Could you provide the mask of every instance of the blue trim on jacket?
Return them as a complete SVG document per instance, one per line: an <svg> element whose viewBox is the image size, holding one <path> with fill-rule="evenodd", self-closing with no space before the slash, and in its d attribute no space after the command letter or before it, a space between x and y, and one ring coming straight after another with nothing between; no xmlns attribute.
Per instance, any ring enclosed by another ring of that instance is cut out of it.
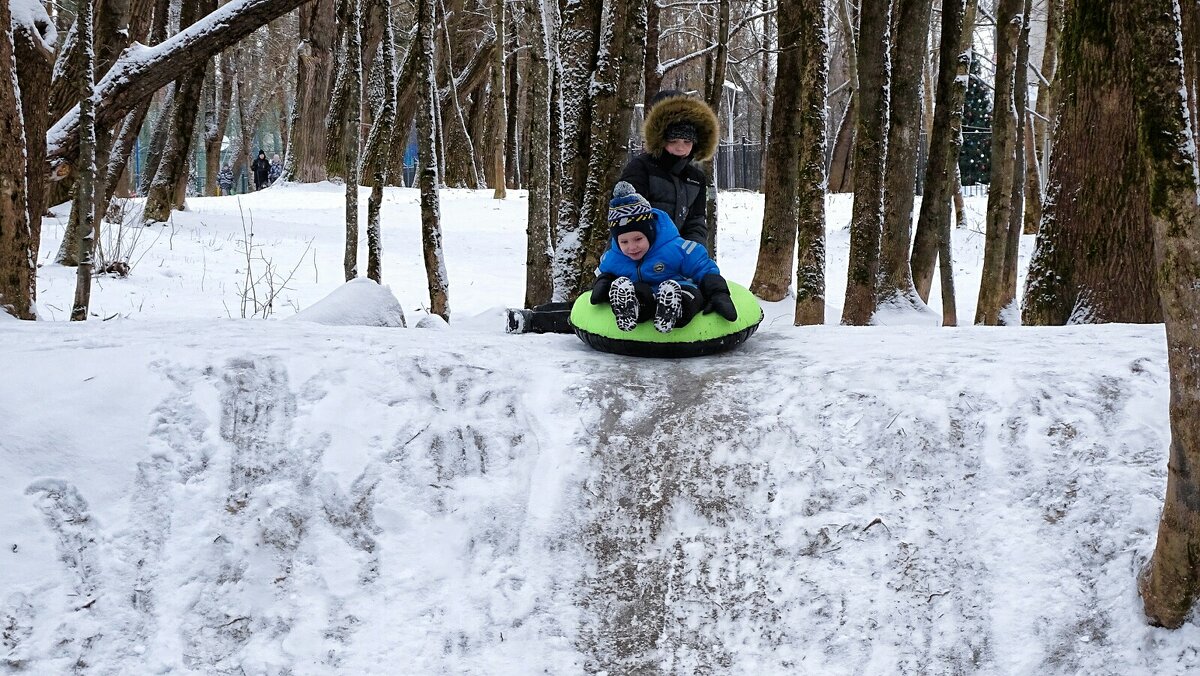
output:
<svg viewBox="0 0 1200 676"><path fill-rule="evenodd" d="M680 283L698 287L702 279L709 274L720 274L719 269L703 245L684 239L668 214L658 209L652 209L655 219L652 226L654 234L652 245L640 261L635 261L621 252L615 237L610 237L609 249L601 257L598 273L627 277L636 282L644 282L652 285L655 291L662 282L672 279Z"/></svg>

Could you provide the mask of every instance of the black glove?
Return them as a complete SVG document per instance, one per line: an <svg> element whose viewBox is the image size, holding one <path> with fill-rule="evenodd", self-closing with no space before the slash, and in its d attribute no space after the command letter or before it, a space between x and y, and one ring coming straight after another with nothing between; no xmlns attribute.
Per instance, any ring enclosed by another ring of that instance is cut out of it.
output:
<svg viewBox="0 0 1200 676"><path fill-rule="evenodd" d="M737 319L737 311L732 301L726 280L718 274L709 274L702 279L700 289L707 302L702 313L707 314L716 312L728 321L732 322Z"/></svg>
<svg viewBox="0 0 1200 676"><path fill-rule="evenodd" d="M609 291L612 283L617 277L611 274L603 274L598 277L595 282L591 293L590 300L591 304L595 305L609 302Z"/></svg>

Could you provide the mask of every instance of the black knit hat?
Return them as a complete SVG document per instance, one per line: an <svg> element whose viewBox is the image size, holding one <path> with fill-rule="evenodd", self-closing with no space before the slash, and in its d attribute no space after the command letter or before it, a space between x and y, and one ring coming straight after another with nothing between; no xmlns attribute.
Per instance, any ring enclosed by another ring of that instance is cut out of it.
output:
<svg viewBox="0 0 1200 676"><path fill-rule="evenodd" d="M689 122L676 122L667 127L664 134L664 139L668 142L676 139L689 141L693 143L697 142L698 136L696 126Z"/></svg>
<svg viewBox="0 0 1200 676"><path fill-rule="evenodd" d="M624 181L616 183L613 192L613 198L609 204L608 220L610 228L610 234L614 239L625 233L637 231L643 233L652 244L654 240L654 217L651 206L647 200L636 192L632 185Z"/></svg>

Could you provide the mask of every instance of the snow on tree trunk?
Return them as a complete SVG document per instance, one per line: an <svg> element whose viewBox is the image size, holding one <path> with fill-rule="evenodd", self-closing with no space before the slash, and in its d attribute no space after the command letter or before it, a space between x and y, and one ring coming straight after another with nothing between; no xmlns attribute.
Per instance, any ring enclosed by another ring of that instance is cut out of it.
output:
<svg viewBox="0 0 1200 676"><path fill-rule="evenodd" d="M1053 113L1056 108L1054 101L1057 95L1057 88L1055 84L1058 59L1059 43L1062 35L1064 0L1047 0L1045 22L1046 28L1042 59L1035 108L1036 114L1034 124L1035 147L1042 176L1048 173L1047 161L1050 157L1049 146L1053 131Z"/></svg>
<svg viewBox="0 0 1200 676"><path fill-rule="evenodd" d="M344 275L347 282L358 277L358 255L359 221L358 196L360 171L359 162L360 124L363 76L360 44L361 34L361 0L347 0L349 4L349 25L345 28L344 72L346 76L346 93L347 119L345 142L345 217L346 233L344 259Z"/></svg>
<svg viewBox="0 0 1200 676"><path fill-rule="evenodd" d="M1027 275L1023 298L1022 323L1026 325L1115 322L1148 323L1163 321L1155 268L1146 168L1137 158L1139 144L1136 114L1130 102L1145 85L1136 78L1132 65L1142 48L1124 27L1112 23L1118 15L1111 2L1090 11L1067 5L1056 85L1058 102L1045 209Z"/></svg>
<svg viewBox="0 0 1200 676"><path fill-rule="evenodd" d="M371 185L367 211L367 230L368 258L367 277L382 284L381 209L387 170L387 149L383 146L390 140L396 116L396 74L395 39L391 16L391 0L384 0L383 11L378 17L373 11L371 20L382 22L381 48L383 88L379 111L376 115L363 156L363 176Z"/></svg>
<svg viewBox="0 0 1200 676"><path fill-rule="evenodd" d="M476 83L469 74L461 83L454 78L454 59L460 54L459 45L452 41L449 27L444 13L438 13L441 19L439 31L443 39L444 49L439 52L440 69L446 76L444 103L440 108L442 123L440 137L445 146L454 150L446 155L444 181L447 186L480 189L484 186L476 160L475 145L468 130L459 91L469 92L477 88L481 83ZM491 65L486 60L480 59L477 63ZM481 67L480 73L485 76L488 71ZM444 100L440 97L434 101ZM473 69L467 68L468 73Z"/></svg>
<svg viewBox="0 0 1200 676"><path fill-rule="evenodd" d="M1174 0L1134 0L1128 3L1128 19L1113 24L1123 30L1140 29L1134 76L1141 160L1148 165L1151 214L1159 285L1166 330L1170 383L1170 415L1171 437L1166 494L1156 547L1139 585L1147 615L1154 624L1176 629L1190 616L1200 591L1200 448L1200 283L1200 209L1198 205L1195 138L1189 123L1181 56L1178 6Z"/></svg>
<svg viewBox="0 0 1200 676"><path fill-rule="evenodd" d="M12 32L17 80L19 84L21 113L25 139L33 142L26 142L26 195L31 241L32 259L36 261L39 254L41 231L41 219L46 209L47 175L45 169L46 147L44 140L49 123L47 97L51 81L53 62L51 24L48 16L43 15L33 26L14 23Z"/></svg>
<svg viewBox="0 0 1200 676"><path fill-rule="evenodd" d="M801 34L799 40L803 61L797 86L804 92L804 105L799 124L799 162L797 254L794 324L799 325L821 325L825 320L826 216L825 208L826 180L825 164L827 115L826 109L829 61L829 49L826 29L827 15L823 0L805 0L799 3Z"/></svg>
<svg viewBox="0 0 1200 676"><path fill-rule="evenodd" d="M297 50L297 73L296 102L289 125L290 146L285 170L288 180L300 182L319 182L327 179L325 119L329 108L335 66L333 58L336 45L335 0L313 0L300 5L299 20L300 44Z"/></svg>
<svg viewBox="0 0 1200 676"><path fill-rule="evenodd" d="M923 66L926 59L932 1L928 0L896 0L896 33L892 48L892 59L886 177L878 302L911 307L923 305L915 292L910 264L910 250L920 131Z"/></svg>
<svg viewBox="0 0 1200 676"><path fill-rule="evenodd" d="M858 41L859 94L854 151L855 180L850 232L850 246L846 293L841 322L850 325L868 325L875 312L883 214L883 185L887 163L888 94L890 73L889 42L890 0L864 0L860 12L860 29Z"/></svg>
<svg viewBox="0 0 1200 676"><path fill-rule="evenodd" d="M529 160L526 273L525 307L532 307L550 301L553 296L552 261L553 247L551 226L553 218L551 172L551 122L552 70L546 10L541 0L536 0L530 4L531 41L529 75L529 113L531 117L528 147Z"/></svg>
<svg viewBox="0 0 1200 676"><path fill-rule="evenodd" d="M0 87L0 312L5 312L19 319L35 320L34 308L36 277L36 261L27 201L26 183L27 157L19 87L14 60L13 31L8 28L11 24L10 6L7 2L0 5L0 25L6 29L0 31Z"/></svg>
<svg viewBox="0 0 1200 676"><path fill-rule="evenodd" d="M808 278L808 272L797 273L797 297L821 298L823 322L824 274L824 197L825 97L827 74L827 46L823 29L825 13L823 0L815 2L788 3L780 7L777 18L779 40L778 79L792 84L775 93L772 116L771 143L766 146L764 185L764 212L757 263L750 289L757 296L768 301L779 301L785 297L792 280L798 228L806 229L809 239L797 253L799 262L809 258L821 268L820 279ZM818 218L819 237L811 222L801 222L801 211L817 206L811 199L820 194L820 211L807 214L808 219ZM810 166L813 152L818 152L819 167ZM819 251L804 251L815 246ZM820 130L813 128L819 120Z"/></svg>
<svg viewBox="0 0 1200 676"><path fill-rule="evenodd" d="M600 49L599 38L601 2L573 2L562 8L559 38L559 135L560 198L557 219L554 258L554 301L564 301L570 298L579 283L579 261L582 257L583 239L587 233L581 222L581 208L585 182L587 177L592 108L590 104L589 89Z"/></svg>
<svg viewBox="0 0 1200 676"><path fill-rule="evenodd" d="M430 297L430 313L450 321L450 311L448 294L449 286L445 265L440 224L439 185L438 167L435 154L435 136L434 115L438 99L434 44L434 36L436 29L434 0L419 0L417 11L419 44L417 76L421 80L418 88L419 108L417 115L418 159L418 179L420 187L423 254Z"/></svg>
<svg viewBox="0 0 1200 676"><path fill-rule="evenodd" d="M492 127L493 131L492 145L493 161L493 199L506 199L506 148L510 140L507 137L508 124L507 115L507 102L505 56L505 44L507 38L505 16L505 0L494 0L493 12L495 31L497 37L494 52L491 86Z"/></svg>
<svg viewBox="0 0 1200 676"><path fill-rule="evenodd" d="M582 257L576 270L574 295L592 286L592 275L609 240L606 216L612 188L618 180L628 155L628 137L633 108L639 101L644 54L643 44L646 28L646 4L638 0L614 0L607 16L607 23L598 27L602 45L596 64L589 103L592 112L586 182L583 186L578 230L583 244Z"/></svg>
<svg viewBox="0 0 1200 676"><path fill-rule="evenodd" d="M1026 165L1025 131L1027 118L1026 110L1028 105L1027 84L1028 77L1031 0L1024 0L1014 76L1014 108L1016 113L1014 131L1012 190L1012 204L1007 232L999 302L1001 308L1009 308L1015 299L1017 291L1018 255L1020 236L1024 230L1024 220Z"/></svg>
<svg viewBox="0 0 1200 676"><path fill-rule="evenodd" d="M94 187L96 140L96 121L94 109L94 98L96 91L94 80L94 56L92 46L92 3L83 1L78 7L76 30L79 36L82 62L79 74L79 121L80 151L75 201L81 208L81 213L78 244L79 250L74 299L70 317L71 321L85 321L88 314L93 266L93 253L95 240Z"/></svg>
<svg viewBox="0 0 1200 676"><path fill-rule="evenodd" d="M925 170L923 195L911 253L910 266L916 291L924 302L928 301L936 266L941 268L942 312L942 326L958 325L954 289L950 212L950 200L960 201L959 154L963 143L962 132L964 104L970 70L974 20L977 8L977 0L944 0L942 4L939 63L932 128ZM962 217L955 219L961 227Z"/></svg>
<svg viewBox="0 0 1200 676"><path fill-rule="evenodd" d="M1004 280L1014 195L1014 180L1017 151L1016 143L1018 118L1015 106L1014 79L1016 74L1019 37L1022 26L1022 0L999 0L996 11L996 68L991 146L991 173L988 199L983 266L974 324L997 325L1002 323L1001 313L1005 306Z"/></svg>

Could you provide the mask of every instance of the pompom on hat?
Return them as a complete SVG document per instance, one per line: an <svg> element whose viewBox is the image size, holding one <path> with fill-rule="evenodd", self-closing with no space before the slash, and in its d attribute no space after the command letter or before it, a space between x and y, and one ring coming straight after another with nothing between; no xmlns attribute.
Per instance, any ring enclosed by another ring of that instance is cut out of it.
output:
<svg viewBox="0 0 1200 676"><path fill-rule="evenodd" d="M613 197L609 204L608 220L611 236L615 238L622 234L637 231L642 232L653 244L654 236L654 217L650 203L642 196L638 194L632 185L625 181L619 181L613 189Z"/></svg>

